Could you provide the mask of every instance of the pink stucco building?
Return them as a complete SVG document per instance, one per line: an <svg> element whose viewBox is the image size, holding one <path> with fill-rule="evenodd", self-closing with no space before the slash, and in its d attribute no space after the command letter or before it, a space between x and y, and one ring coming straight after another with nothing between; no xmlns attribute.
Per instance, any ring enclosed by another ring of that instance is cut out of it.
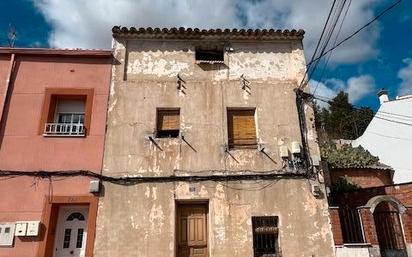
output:
<svg viewBox="0 0 412 257"><path fill-rule="evenodd" d="M102 164L106 117L112 59L112 51L98 50L17 49L0 48L0 170L23 171L27 172L40 171L90 170L97 173L101 172ZM26 176L0 177L0 253L0 257L63 256L92 256L97 208L97 196L90 192L90 177L59 177L45 178Z"/></svg>

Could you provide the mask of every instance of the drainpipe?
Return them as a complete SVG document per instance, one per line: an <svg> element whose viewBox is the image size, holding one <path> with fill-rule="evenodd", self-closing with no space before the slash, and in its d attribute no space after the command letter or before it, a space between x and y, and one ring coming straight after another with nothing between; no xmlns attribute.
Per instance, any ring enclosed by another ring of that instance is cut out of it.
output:
<svg viewBox="0 0 412 257"><path fill-rule="evenodd" d="M3 118L5 110L6 103L8 98L10 82L11 80L11 76L13 73L15 65L15 55L13 52L11 55L8 73L7 75L4 93L2 104L0 107L0 125L4 125L3 122L4 118Z"/></svg>

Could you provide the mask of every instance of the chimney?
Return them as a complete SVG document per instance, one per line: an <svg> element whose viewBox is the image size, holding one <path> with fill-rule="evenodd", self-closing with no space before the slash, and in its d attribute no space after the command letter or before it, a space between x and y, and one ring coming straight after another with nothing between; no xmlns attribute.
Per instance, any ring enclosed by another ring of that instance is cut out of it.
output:
<svg viewBox="0 0 412 257"><path fill-rule="evenodd" d="M378 93L378 95L377 93L381 106L384 103L389 101L388 95L388 91L385 89L381 89Z"/></svg>

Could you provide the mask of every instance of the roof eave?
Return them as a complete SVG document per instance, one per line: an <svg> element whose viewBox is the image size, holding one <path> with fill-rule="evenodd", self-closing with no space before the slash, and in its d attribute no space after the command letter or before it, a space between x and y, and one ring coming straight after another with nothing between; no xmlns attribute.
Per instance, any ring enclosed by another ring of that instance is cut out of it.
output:
<svg viewBox="0 0 412 257"><path fill-rule="evenodd" d="M112 57L113 55L112 50L85 49L60 49L38 48L18 48L0 47L0 54L8 54L31 55L53 55L73 56L96 57Z"/></svg>
<svg viewBox="0 0 412 257"><path fill-rule="evenodd" d="M262 41L281 40L302 40L305 33L303 30L294 30L296 29L288 30L260 29L251 30L253 29L208 29L210 30L194 28L162 28L146 28L124 27L116 26L112 28L113 38L130 38L153 39L192 39L194 40L199 39L222 40L258 40Z"/></svg>

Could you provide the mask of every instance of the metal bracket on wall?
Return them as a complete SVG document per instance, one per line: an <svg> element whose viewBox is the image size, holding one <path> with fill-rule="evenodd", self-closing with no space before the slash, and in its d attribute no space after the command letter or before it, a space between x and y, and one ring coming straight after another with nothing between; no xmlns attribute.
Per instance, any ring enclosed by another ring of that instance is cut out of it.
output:
<svg viewBox="0 0 412 257"><path fill-rule="evenodd" d="M269 154L265 149L265 145L261 143L260 143L256 146L258 146L257 149L257 150L263 154L270 160L275 164L277 164L277 163Z"/></svg>
<svg viewBox="0 0 412 257"><path fill-rule="evenodd" d="M187 94L185 93L186 85L185 87L186 81L181 78L180 74L177 74L177 87L178 91L184 93L182 94Z"/></svg>
<svg viewBox="0 0 412 257"><path fill-rule="evenodd" d="M251 82L245 78L244 74L243 73L240 77L241 83L241 88L249 94L251 94L251 86L250 88Z"/></svg>
<svg viewBox="0 0 412 257"><path fill-rule="evenodd" d="M183 141L195 152L197 152L197 150L189 143L185 137L186 136L182 133L180 133L180 137L182 141Z"/></svg>
<svg viewBox="0 0 412 257"><path fill-rule="evenodd" d="M159 150L163 151L163 150L157 142L156 143L155 137L155 133L146 133L144 137L147 141L148 140L154 144L156 148L160 149Z"/></svg>
<svg viewBox="0 0 412 257"><path fill-rule="evenodd" d="M224 153L228 155L235 161L237 162L235 163L239 163L239 162L233 155L230 151L229 145L225 144L223 147L224 151Z"/></svg>

